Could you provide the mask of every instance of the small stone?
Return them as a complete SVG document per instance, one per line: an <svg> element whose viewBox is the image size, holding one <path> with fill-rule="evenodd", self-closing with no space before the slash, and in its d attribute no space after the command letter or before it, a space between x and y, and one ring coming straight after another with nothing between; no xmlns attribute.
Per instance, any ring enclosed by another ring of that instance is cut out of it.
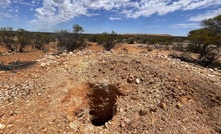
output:
<svg viewBox="0 0 221 134"><path fill-rule="evenodd" d="M150 108L150 112L157 112L157 108Z"/></svg>
<svg viewBox="0 0 221 134"><path fill-rule="evenodd" d="M78 110L75 114L78 118L82 117L84 114L84 110L80 109L82 110Z"/></svg>
<svg viewBox="0 0 221 134"><path fill-rule="evenodd" d="M161 117L162 122L163 121L165 121L167 120L163 117Z"/></svg>
<svg viewBox="0 0 221 134"><path fill-rule="evenodd" d="M128 83L132 83L134 80L134 78L132 77L128 77L127 81Z"/></svg>
<svg viewBox="0 0 221 134"><path fill-rule="evenodd" d="M140 83L140 79L137 78L135 81L136 84L139 84Z"/></svg>
<svg viewBox="0 0 221 134"><path fill-rule="evenodd" d="M123 85L120 85L118 91L119 89L120 94L123 96L127 96L129 94L130 88L129 86L125 85L121 84Z"/></svg>
<svg viewBox="0 0 221 134"><path fill-rule="evenodd" d="M67 115L66 118L68 121L73 121L73 118L69 115Z"/></svg>
<svg viewBox="0 0 221 134"><path fill-rule="evenodd" d="M41 63L40 65L41 67L45 67L47 65L45 63Z"/></svg>
<svg viewBox="0 0 221 134"><path fill-rule="evenodd" d="M49 125L52 125L54 123L52 122L48 122Z"/></svg>
<svg viewBox="0 0 221 134"><path fill-rule="evenodd" d="M138 98L135 96L131 96L132 101L133 100L137 100Z"/></svg>
<svg viewBox="0 0 221 134"><path fill-rule="evenodd" d="M66 54L68 53L64 52L60 55L64 57L68 55Z"/></svg>
<svg viewBox="0 0 221 134"><path fill-rule="evenodd" d="M178 82L178 79L176 78L175 77L174 82Z"/></svg>
<svg viewBox="0 0 221 134"><path fill-rule="evenodd" d="M204 109L200 108L196 110L198 113L203 114L203 110Z"/></svg>
<svg viewBox="0 0 221 134"><path fill-rule="evenodd" d="M73 52L69 52L69 55L73 55L74 53Z"/></svg>
<svg viewBox="0 0 221 134"><path fill-rule="evenodd" d="M131 120L127 118L124 119L125 123L130 124L131 122Z"/></svg>
<svg viewBox="0 0 221 134"><path fill-rule="evenodd" d="M0 129L4 129L5 127L5 125L0 123Z"/></svg>
<svg viewBox="0 0 221 134"><path fill-rule="evenodd" d="M176 107L179 109L183 106L181 103L177 103Z"/></svg>
<svg viewBox="0 0 221 134"><path fill-rule="evenodd" d="M41 93L37 93L38 96L41 96Z"/></svg>
<svg viewBox="0 0 221 134"><path fill-rule="evenodd" d="M142 117L142 115L147 115L148 114L148 110L142 109L141 109L139 113Z"/></svg>
<svg viewBox="0 0 221 134"><path fill-rule="evenodd" d="M112 64L110 67L110 70L114 70L115 68L114 64L113 66Z"/></svg>
<svg viewBox="0 0 221 134"><path fill-rule="evenodd" d="M132 122L131 127L135 129L135 132L133 133L137 133L135 128L138 128L138 124L137 123L133 123Z"/></svg>
<svg viewBox="0 0 221 134"><path fill-rule="evenodd" d="M166 109L166 103L161 103L160 106L162 109Z"/></svg>
<svg viewBox="0 0 221 134"><path fill-rule="evenodd" d="M124 122L121 122L121 126L122 128L126 126Z"/></svg>
<svg viewBox="0 0 221 134"><path fill-rule="evenodd" d="M144 134L148 134L149 132L146 130L143 131ZM148 129L147 127L146 129Z"/></svg>
<svg viewBox="0 0 221 134"><path fill-rule="evenodd" d="M184 104L186 104L188 100L187 97L183 96L181 98L180 96L180 101Z"/></svg>
<svg viewBox="0 0 221 134"><path fill-rule="evenodd" d="M208 77L214 77L214 75L208 74Z"/></svg>
<svg viewBox="0 0 221 134"><path fill-rule="evenodd" d="M76 128L76 124L75 126L74 122L70 122L69 125L70 128L72 129Z"/></svg>
<svg viewBox="0 0 221 134"><path fill-rule="evenodd" d="M112 49L111 48L110 52L113 53L116 51Z"/></svg>
<svg viewBox="0 0 221 134"><path fill-rule="evenodd" d="M154 82L154 79L151 79L149 82L149 84L154 84L155 80Z"/></svg>

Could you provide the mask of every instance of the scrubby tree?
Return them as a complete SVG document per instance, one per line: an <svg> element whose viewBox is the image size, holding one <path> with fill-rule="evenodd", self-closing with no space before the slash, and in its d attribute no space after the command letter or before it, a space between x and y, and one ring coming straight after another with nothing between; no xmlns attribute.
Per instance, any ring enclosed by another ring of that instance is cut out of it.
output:
<svg viewBox="0 0 221 134"><path fill-rule="evenodd" d="M73 34L74 32L73 40L74 42L71 46L70 44L69 50L72 51L75 49L80 48L81 48L85 47L85 43L84 38L82 35L82 34L84 31L83 26L82 28L79 24L75 24L73 27Z"/></svg>
<svg viewBox="0 0 221 134"><path fill-rule="evenodd" d="M97 42L99 35L100 34L93 34L88 36L88 41L93 42Z"/></svg>
<svg viewBox="0 0 221 134"><path fill-rule="evenodd" d="M62 30L56 33L56 38L58 41L58 45L59 49L63 52L64 51L68 51L69 48L68 47L74 43L73 40L73 39L70 32L67 30Z"/></svg>
<svg viewBox="0 0 221 134"><path fill-rule="evenodd" d="M79 24L75 24L73 27L73 33L78 35L83 33L84 31L84 30Z"/></svg>
<svg viewBox="0 0 221 134"><path fill-rule="evenodd" d="M31 41L30 38L31 40L30 35L31 34L27 31L21 28L17 30L16 33L16 42L15 47L16 45L16 50L20 52L23 52L25 47L28 45L30 45Z"/></svg>
<svg viewBox="0 0 221 134"><path fill-rule="evenodd" d="M33 33L32 36L31 42L32 44L35 48L40 50L43 49L44 44L48 44L50 40L50 37L46 34L38 32L37 33Z"/></svg>
<svg viewBox="0 0 221 134"><path fill-rule="evenodd" d="M105 32L99 36L97 41L99 45L100 44L104 46L103 47L105 48L105 50L109 51L116 45L117 41L117 36L118 36L116 32L112 31L110 34L106 32Z"/></svg>
<svg viewBox="0 0 221 134"><path fill-rule="evenodd" d="M202 21L202 25L206 27L207 28L212 29L210 30L214 30L214 32L218 33L216 34L221 34L221 15L219 15L213 18L207 19Z"/></svg>
<svg viewBox="0 0 221 134"><path fill-rule="evenodd" d="M174 38L172 42L174 43L173 49L177 50L178 51L184 51L185 49L184 45L183 44L183 39L181 38Z"/></svg>
<svg viewBox="0 0 221 134"><path fill-rule="evenodd" d="M135 37L132 36L128 38L127 41L128 44L134 44L136 41Z"/></svg>
<svg viewBox="0 0 221 134"><path fill-rule="evenodd" d="M73 33L70 32L66 30L62 30L56 34L56 37L59 43L58 45L60 50L63 51L72 51L78 48L86 46L85 45L84 40L81 35L84 31L82 27L79 25L77 24L73 26Z"/></svg>
<svg viewBox="0 0 221 134"><path fill-rule="evenodd" d="M221 20L221 15L218 16L210 19L209 19L202 21L202 26L203 24L204 28L196 30L190 31L188 37L196 47L193 47L198 49L197 51L200 55L197 62L204 66L208 66L220 57L221 39L221 26L220 28Z"/></svg>
<svg viewBox="0 0 221 134"><path fill-rule="evenodd" d="M15 37L15 32L14 32L12 27L3 27L1 28L0 29L0 39L1 45L2 45L10 51L15 51L15 45L14 47L15 39L14 41Z"/></svg>

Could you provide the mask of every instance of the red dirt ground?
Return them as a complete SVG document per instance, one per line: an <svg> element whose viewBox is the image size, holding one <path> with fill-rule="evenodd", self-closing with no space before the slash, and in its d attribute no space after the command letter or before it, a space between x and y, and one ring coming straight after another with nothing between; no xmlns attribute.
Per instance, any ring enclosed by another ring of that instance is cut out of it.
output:
<svg viewBox="0 0 221 134"><path fill-rule="evenodd" d="M187 63L174 59L167 58L168 51L159 51L145 52L146 50L136 45L121 44L117 46L110 52L104 52L102 47L92 44L89 49L56 55L39 51L6 55L0 55L0 61L3 61L6 67L0 69L0 133L8 134L13 133L65 133L69 134L82 133L155 133L179 133L183 134L190 133L202 134L207 133L217 134L221 133L221 72ZM33 64L27 64L25 63L33 60ZM102 119L112 117L104 122ZM99 121L94 124L94 120Z"/></svg>

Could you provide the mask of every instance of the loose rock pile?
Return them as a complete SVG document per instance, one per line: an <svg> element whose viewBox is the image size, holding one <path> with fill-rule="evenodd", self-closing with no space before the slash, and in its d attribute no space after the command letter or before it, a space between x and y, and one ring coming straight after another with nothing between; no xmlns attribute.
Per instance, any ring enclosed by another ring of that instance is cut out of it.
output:
<svg viewBox="0 0 221 134"><path fill-rule="evenodd" d="M109 52L96 52L88 50L63 53L59 55L46 55L41 59L37 60L37 64L28 68L15 73L1 70L0 74L5 78L0 81L0 133L105 133L220 133L221 119L221 72L196 66L196 65L186 63L179 60L171 59L164 55L153 55L141 53L128 53L124 52L118 53L113 51ZM93 87L103 87L98 89ZM107 117L107 120L102 120Z"/></svg>

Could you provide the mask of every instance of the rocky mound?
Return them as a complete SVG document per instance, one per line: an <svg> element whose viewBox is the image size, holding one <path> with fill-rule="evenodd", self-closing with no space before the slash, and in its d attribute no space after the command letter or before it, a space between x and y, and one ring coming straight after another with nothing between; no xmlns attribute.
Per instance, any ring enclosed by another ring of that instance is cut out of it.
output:
<svg viewBox="0 0 221 134"><path fill-rule="evenodd" d="M0 71L1 78L0 83L0 133L102 133L221 133L221 72L210 69L203 68L177 60L171 59L163 55L152 55L140 53L95 52L88 50L68 53L64 53L60 55L46 55L34 64L25 69L15 68L11 70L4 70Z"/></svg>

